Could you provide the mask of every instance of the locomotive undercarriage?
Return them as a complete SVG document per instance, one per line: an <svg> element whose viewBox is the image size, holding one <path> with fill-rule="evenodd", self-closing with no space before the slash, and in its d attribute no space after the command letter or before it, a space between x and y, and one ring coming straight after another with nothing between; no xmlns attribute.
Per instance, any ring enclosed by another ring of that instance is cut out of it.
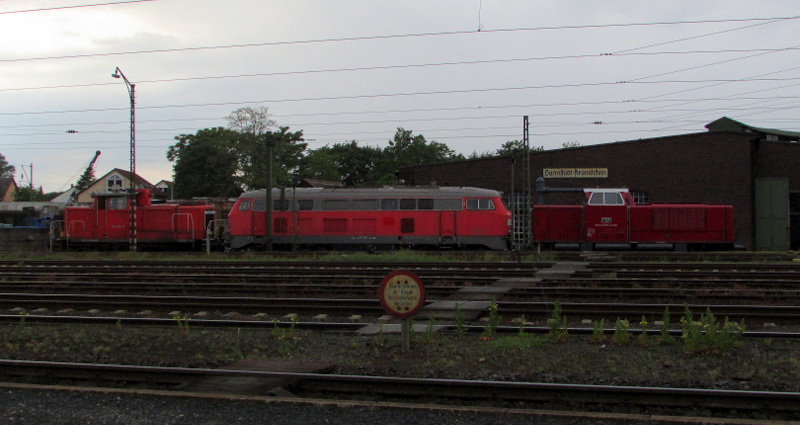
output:
<svg viewBox="0 0 800 425"><path fill-rule="evenodd" d="M278 236L273 238L272 244L274 250L353 250L376 251L388 251L400 249L473 249L504 250L508 249L508 239L492 237L384 237L358 236L307 237L303 236L294 237ZM263 249L266 245L265 237L238 236L230 238L225 249L234 250Z"/></svg>

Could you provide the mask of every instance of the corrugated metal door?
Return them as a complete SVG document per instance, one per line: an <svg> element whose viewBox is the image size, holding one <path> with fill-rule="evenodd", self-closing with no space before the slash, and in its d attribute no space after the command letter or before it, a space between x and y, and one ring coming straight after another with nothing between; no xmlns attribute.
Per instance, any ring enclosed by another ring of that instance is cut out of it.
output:
<svg viewBox="0 0 800 425"><path fill-rule="evenodd" d="M789 202L788 179L784 178L758 178L755 182L756 250L763 251L785 251L789 249Z"/></svg>

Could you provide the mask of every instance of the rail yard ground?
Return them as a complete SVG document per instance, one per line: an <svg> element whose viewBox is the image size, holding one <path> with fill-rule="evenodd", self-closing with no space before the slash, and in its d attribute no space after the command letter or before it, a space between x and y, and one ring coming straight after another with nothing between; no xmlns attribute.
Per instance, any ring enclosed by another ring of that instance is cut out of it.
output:
<svg viewBox="0 0 800 425"><path fill-rule="evenodd" d="M122 323L101 325L32 323L23 312L17 312L18 318L0 324L0 358L7 359L203 368L236 368L243 364L261 363L291 367L300 364L323 365L331 373L356 375L633 386L793 392L800 392L800 339L740 336L739 323L733 322L723 338L704 345L691 345L678 333L666 341L658 331L642 338L638 331L639 323L605 323L606 332L563 332L562 326L591 328L593 324L565 322L555 326L542 318L532 324L540 329L500 333L492 331L492 325L519 326L509 317L489 317L489 321L475 322L471 333L432 331L436 322L419 320L411 338L410 351L403 352L399 334L385 332L365 336L354 332L324 332L277 325L260 328L205 328L193 323L191 316L179 316L168 326L138 326ZM799 332L798 324L783 325L777 320L777 328L765 328L763 322L747 323L747 330ZM683 312L672 311L672 330L680 331ZM509 421L447 422L443 420L438 423L530 423ZM708 417L717 412L703 411L702 407L690 414ZM8 413L0 413L0 423L14 423ZM616 423L612 421L565 422L566 423ZM645 323L649 329L657 331L659 324ZM704 311L694 311L697 320ZM724 317L715 320L724 324ZM308 423L329 423L319 420ZM562 423L541 421L532 423ZM329 320L348 320L343 317Z"/></svg>
<svg viewBox="0 0 800 425"><path fill-rule="evenodd" d="M603 341L595 342L587 335L567 335L566 340L550 342L547 335L497 335L491 338L477 334L462 335L433 333L414 333L410 351L403 354L398 334L362 336L351 333L314 332L301 330L207 329L193 328L190 321L183 327L176 322L175 328L148 328L89 325L54 325L5 324L0 327L0 358L52 361L208 368L231 366L247 359L268 359L276 362L325 364L333 366L332 372L343 374L412 377L644 386L686 387L749 390L800 391L800 341L780 339L742 338L737 346L724 353L697 352L689 355L679 337L666 345L655 335L642 342L636 335L625 345L613 342L610 332Z"/></svg>

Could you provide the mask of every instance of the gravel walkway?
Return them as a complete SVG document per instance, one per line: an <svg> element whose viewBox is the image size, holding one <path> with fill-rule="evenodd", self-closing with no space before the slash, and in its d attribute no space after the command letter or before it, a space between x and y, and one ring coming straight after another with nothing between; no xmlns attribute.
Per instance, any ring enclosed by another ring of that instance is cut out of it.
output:
<svg viewBox="0 0 800 425"><path fill-rule="evenodd" d="M512 414L501 410L492 413L478 413L445 409L405 409L364 405L293 403L253 399L189 397L150 393L75 391L28 388L6 388L0 388L0 424L73 425L84 424L101 425L206 425L257 424L282 425L375 425L379 424L494 425L576 425L621 423L617 420L560 418Z"/></svg>

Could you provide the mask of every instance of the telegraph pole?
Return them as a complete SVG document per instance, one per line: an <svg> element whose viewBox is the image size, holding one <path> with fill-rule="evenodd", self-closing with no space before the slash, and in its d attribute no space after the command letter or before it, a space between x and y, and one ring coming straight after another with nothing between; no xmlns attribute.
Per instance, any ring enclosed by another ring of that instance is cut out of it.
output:
<svg viewBox="0 0 800 425"><path fill-rule="evenodd" d="M531 246L533 238L533 223L532 184L531 156L529 138L529 120L527 114L523 119L523 183L524 221L523 241L523 246Z"/></svg>
<svg viewBox="0 0 800 425"><path fill-rule="evenodd" d="M265 137L267 157L267 177L266 200L266 211L265 234L265 251L273 251L273 202L272 197L273 175L273 153L274 141L270 133L265 133Z"/></svg>

